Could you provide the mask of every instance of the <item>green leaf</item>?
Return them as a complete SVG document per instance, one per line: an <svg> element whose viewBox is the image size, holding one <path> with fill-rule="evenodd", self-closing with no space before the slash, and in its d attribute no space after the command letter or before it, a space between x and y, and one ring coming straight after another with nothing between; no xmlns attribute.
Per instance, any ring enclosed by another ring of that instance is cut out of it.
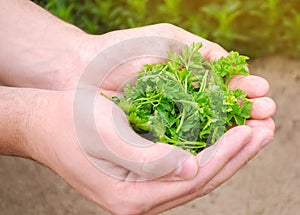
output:
<svg viewBox="0 0 300 215"><path fill-rule="evenodd" d="M120 98L113 97L111 100L117 104L124 110L133 129L144 137L154 141L158 141L168 143L182 148L194 154L198 153L206 147L216 142L226 131L226 126L239 125L245 124L250 115L252 104L245 93L240 89L232 90L228 87L228 83L233 76L237 74L248 75L249 73L246 68L248 57L239 55L237 52L230 52L227 57L223 57L212 63L206 62L198 50L202 47L202 43L193 43L189 46L185 46L182 51L181 55L174 53L168 53L169 61L158 64L145 65L142 70L137 75L137 79L134 85L127 84L124 90L124 97Z"/></svg>

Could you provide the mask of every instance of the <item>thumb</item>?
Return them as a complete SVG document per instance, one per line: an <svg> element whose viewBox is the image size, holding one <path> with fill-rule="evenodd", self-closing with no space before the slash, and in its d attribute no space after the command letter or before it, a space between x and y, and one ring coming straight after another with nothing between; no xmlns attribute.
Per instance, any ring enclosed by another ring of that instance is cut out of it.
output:
<svg viewBox="0 0 300 215"><path fill-rule="evenodd" d="M186 151L168 144L160 143L154 143L141 137L132 130L123 111L115 104L101 96L95 102L95 122L98 132L91 132L90 125L81 124L81 127L87 131L85 140L80 142L82 148L87 154L89 159L102 171L111 176L128 180L146 180L160 178L171 180L188 179L193 178L198 172L197 158ZM87 122L83 120L82 123Z"/></svg>

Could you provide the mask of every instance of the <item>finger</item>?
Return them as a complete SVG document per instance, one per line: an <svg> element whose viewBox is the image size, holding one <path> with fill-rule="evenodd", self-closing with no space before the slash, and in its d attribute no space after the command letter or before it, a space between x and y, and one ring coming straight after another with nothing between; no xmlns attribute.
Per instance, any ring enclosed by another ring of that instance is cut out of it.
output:
<svg viewBox="0 0 300 215"><path fill-rule="evenodd" d="M176 40L180 41L185 44L188 44L200 42L202 43L202 47L200 50L201 54L203 55L206 60L211 61L218 59L223 56L227 56L228 52L223 48L219 45L215 43L203 38L189 32L179 27L173 25L167 24L158 24L156 25L148 26L147 29L154 29L155 34L156 34L176 39ZM156 30L159 29L159 31Z"/></svg>
<svg viewBox="0 0 300 215"><path fill-rule="evenodd" d="M273 139L274 133L273 131L265 127L256 127L252 129L253 131L253 136L251 140L234 158L230 160L224 168L206 185L204 189L204 193L208 193L226 181L230 178L242 167L250 160L264 147Z"/></svg>
<svg viewBox="0 0 300 215"><path fill-rule="evenodd" d="M269 118L275 114L276 106L275 102L270 98L266 97L261 97L263 98L256 98L252 99L252 110L250 111L251 117L251 119L265 119Z"/></svg>
<svg viewBox="0 0 300 215"><path fill-rule="evenodd" d="M257 120L251 119L246 121L246 125L247 125L253 128L254 127L264 127L268 128L274 132L275 128L275 124L273 119L271 118L266 118L268 119Z"/></svg>
<svg viewBox="0 0 300 215"><path fill-rule="evenodd" d="M181 198L172 200L173 201L166 202L162 204L155 208L153 212L160 212L168 209L168 208L184 204L196 198L204 195L210 192L222 184L230 178L242 167L259 152L259 151L266 143L270 142L273 137L274 133L270 130L266 128L262 127L257 127L253 129L253 136L251 140L226 164L222 169L222 170L217 173L205 186L198 190ZM198 173L201 174L201 172Z"/></svg>
<svg viewBox="0 0 300 215"><path fill-rule="evenodd" d="M229 130L213 145L204 150L197 156L199 160L200 164L199 174L201 179L205 181L211 180L209 179L215 175L206 174L210 172L217 174L219 170L220 170L226 165L228 161L238 153L248 142L251 138L252 135L251 128L247 126L238 126Z"/></svg>
<svg viewBox="0 0 300 215"><path fill-rule="evenodd" d="M173 196L173 199L179 198L179 196L187 195L191 192L194 192L204 185L218 174L227 163L228 162L239 153L239 152L250 140L252 135L252 131L250 127L246 126L238 126L231 129L227 132L213 145L202 151L197 157L199 164L199 170L197 176L193 179L189 181L179 182L177 183L181 183L179 189L177 186L176 190L168 190L168 193ZM183 192L178 192L181 188Z"/></svg>
<svg viewBox="0 0 300 215"><path fill-rule="evenodd" d="M239 88L246 92L248 97L251 98L262 97L266 95L268 93L269 89L269 83L263 78L258 76L248 75L250 76L236 75L230 80L229 85L229 87L232 89L237 89Z"/></svg>
<svg viewBox="0 0 300 215"><path fill-rule="evenodd" d="M229 130L228 132L223 135L223 137L212 146L208 148L203 151L197 156L200 163L200 167L197 176L193 179L189 181L173 182L173 184L165 184L164 190L172 197L165 200L158 196L157 195L157 199L160 199L163 203L158 205L152 212L158 212L163 211L171 207L177 206L187 202L201 195L201 192L208 182L212 180L227 164L229 162L245 147L250 140L252 136L252 131L250 127L246 126L239 126Z"/></svg>
<svg viewBox="0 0 300 215"><path fill-rule="evenodd" d="M101 141L96 144L87 142L84 148L93 159L110 161L118 166L126 169L125 173L116 168L106 169L106 171L117 170L108 173L112 176L128 180L145 180L163 177L163 176L168 175L170 180L187 179L194 177L197 173L198 169L196 158L186 151L168 144L162 143L154 143L143 138L132 130L127 120L126 116L121 109L110 101L103 97L99 97L95 106L96 125L97 125L99 132Z"/></svg>
<svg viewBox="0 0 300 215"><path fill-rule="evenodd" d="M175 170L170 173L159 178L158 179L158 180L163 181L180 181L184 179L190 179L194 178L197 174L198 170L198 166L196 157L192 155L191 155L178 166ZM196 167L195 165L196 162Z"/></svg>
<svg viewBox="0 0 300 215"><path fill-rule="evenodd" d="M219 45L215 43L209 42L207 42L203 44L203 46L202 51L200 48L200 50L203 54L204 58L210 62L217 60L222 57L224 57L228 56L228 52L223 48Z"/></svg>

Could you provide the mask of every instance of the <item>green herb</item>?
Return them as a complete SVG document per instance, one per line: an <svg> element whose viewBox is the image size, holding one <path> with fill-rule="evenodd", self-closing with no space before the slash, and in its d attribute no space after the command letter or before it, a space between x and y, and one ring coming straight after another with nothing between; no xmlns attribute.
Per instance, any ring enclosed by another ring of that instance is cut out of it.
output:
<svg viewBox="0 0 300 215"><path fill-rule="evenodd" d="M233 76L237 74L249 75L246 69L248 56L241 56L236 52L230 52L228 56L220 58L212 63L205 61L199 50L203 44L199 43L194 43L189 46L185 46L182 51L181 55L174 53L169 53L169 61L158 64L146 65L143 68L137 75L137 79L134 85L127 84L124 90L124 98L113 97L112 99L127 115L132 128L138 133L144 137L153 141L169 143L187 150L194 154L198 153L206 147L216 142L226 131L228 127L232 126L245 124L246 119L250 117L250 112L252 105L246 94L240 89L232 90L228 87L228 83Z"/></svg>

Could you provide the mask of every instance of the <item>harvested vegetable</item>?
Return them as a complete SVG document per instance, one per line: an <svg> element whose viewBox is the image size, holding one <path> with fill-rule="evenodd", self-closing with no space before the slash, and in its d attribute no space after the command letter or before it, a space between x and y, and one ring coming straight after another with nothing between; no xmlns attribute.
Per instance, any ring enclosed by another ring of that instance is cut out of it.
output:
<svg viewBox="0 0 300 215"><path fill-rule="evenodd" d="M134 85L127 84L124 90L124 96L120 98L116 97L111 98L126 114L133 129L142 136L152 141L168 143L182 148L194 154L198 154L200 151L214 143L226 132L227 128L236 125L243 125L250 116L250 112L252 105L245 92L240 89L233 90L228 87L228 83L233 76L238 74L249 75L248 69L246 69L248 57L239 55L239 53L231 51L227 57L223 57L210 63L204 59L198 50L202 47L202 43L194 43L189 46L184 47L181 54L173 53L169 53L169 61L158 64L144 65L142 71L138 72L136 81Z"/></svg>

